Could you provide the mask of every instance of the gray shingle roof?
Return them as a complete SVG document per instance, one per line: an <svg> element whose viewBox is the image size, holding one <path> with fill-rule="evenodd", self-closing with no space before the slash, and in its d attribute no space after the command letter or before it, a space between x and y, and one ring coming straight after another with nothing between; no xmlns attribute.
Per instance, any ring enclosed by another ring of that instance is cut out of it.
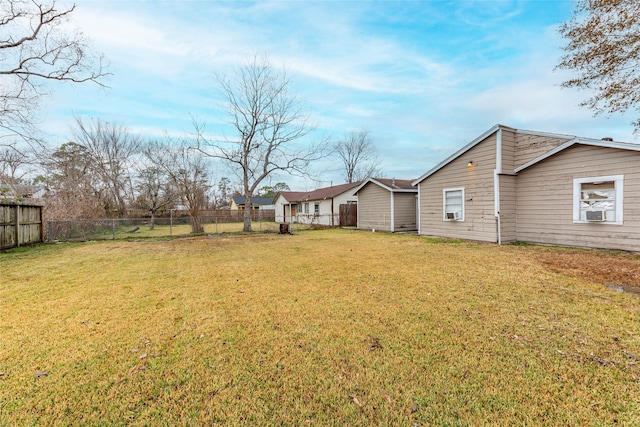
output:
<svg viewBox="0 0 640 427"><path fill-rule="evenodd" d="M274 198L272 197L251 197L251 204L254 206L258 206L269 205L273 204ZM244 206L246 200L244 196L233 196L232 198L236 205L240 206Z"/></svg>
<svg viewBox="0 0 640 427"><path fill-rule="evenodd" d="M359 181L357 182L337 185L318 189L308 192L303 192L285 191L278 193L281 195L289 202L299 202L313 200L322 200L335 197L351 189L355 188L362 183Z"/></svg>

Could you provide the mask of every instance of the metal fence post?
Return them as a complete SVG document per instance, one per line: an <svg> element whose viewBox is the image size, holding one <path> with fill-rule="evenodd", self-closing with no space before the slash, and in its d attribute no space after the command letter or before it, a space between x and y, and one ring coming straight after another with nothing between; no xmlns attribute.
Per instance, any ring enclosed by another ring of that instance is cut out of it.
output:
<svg viewBox="0 0 640 427"><path fill-rule="evenodd" d="M116 219L112 218L112 239L115 240L115 220Z"/></svg>
<svg viewBox="0 0 640 427"><path fill-rule="evenodd" d="M50 243L51 243L51 222L53 221L49 220L47 222L47 242Z"/></svg>

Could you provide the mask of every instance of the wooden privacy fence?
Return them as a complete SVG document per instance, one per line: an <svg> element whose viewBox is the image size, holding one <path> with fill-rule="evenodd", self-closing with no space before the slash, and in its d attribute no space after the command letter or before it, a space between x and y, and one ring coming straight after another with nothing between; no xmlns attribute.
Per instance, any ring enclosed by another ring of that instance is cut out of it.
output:
<svg viewBox="0 0 640 427"><path fill-rule="evenodd" d="M339 225L342 227L357 226L357 204L353 203L354 204L343 204L339 205Z"/></svg>
<svg viewBox="0 0 640 427"><path fill-rule="evenodd" d="M44 232L42 206L2 202L0 205L0 250L3 250L19 246L43 242Z"/></svg>

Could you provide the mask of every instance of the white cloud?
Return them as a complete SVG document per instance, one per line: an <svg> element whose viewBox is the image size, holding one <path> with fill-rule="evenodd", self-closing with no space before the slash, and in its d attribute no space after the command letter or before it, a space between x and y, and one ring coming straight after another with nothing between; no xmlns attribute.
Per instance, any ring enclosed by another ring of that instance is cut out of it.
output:
<svg viewBox="0 0 640 427"><path fill-rule="evenodd" d="M280 1L240 2L174 1L156 2L104 0L80 3L75 13L75 22L111 60L114 76L107 82L113 88L106 94L88 85L60 89L48 114L55 122L48 126L60 133L63 117L79 112L121 120L134 129L153 136L166 131L176 134L190 131L190 113L207 120L212 134L222 134L225 117L216 100L214 72L226 72L254 53L269 55L274 65L284 64L294 79L295 88L313 112L320 131L338 137L350 129L369 128L384 158L384 169L399 178L416 177L497 123L534 130L630 140L629 117L593 118L591 112L576 107L585 94L558 88L564 75L552 72L563 44L555 30L570 5L553 2L376 2L296 2ZM322 179L337 182L340 178L333 172Z"/></svg>

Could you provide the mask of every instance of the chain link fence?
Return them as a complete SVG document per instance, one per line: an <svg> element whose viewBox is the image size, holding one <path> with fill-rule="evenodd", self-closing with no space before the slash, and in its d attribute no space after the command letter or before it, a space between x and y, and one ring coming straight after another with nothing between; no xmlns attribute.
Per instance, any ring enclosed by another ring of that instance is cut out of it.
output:
<svg viewBox="0 0 640 427"><path fill-rule="evenodd" d="M191 234L190 218L185 216L166 218L155 218L153 226L149 218L124 218L53 220L46 221L46 242L57 242L128 239L137 238L162 238L186 236ZM210 216L203 216L204 234L216 234L242 232L244 224L240 217L235 218ZM276 233L280 232L280 224L274 221L272 216L266 220L257 214L252 222L252 230L257 232ZM289 231L294 232L312 227L308 224L293 223L289 225Z"/></svg>

